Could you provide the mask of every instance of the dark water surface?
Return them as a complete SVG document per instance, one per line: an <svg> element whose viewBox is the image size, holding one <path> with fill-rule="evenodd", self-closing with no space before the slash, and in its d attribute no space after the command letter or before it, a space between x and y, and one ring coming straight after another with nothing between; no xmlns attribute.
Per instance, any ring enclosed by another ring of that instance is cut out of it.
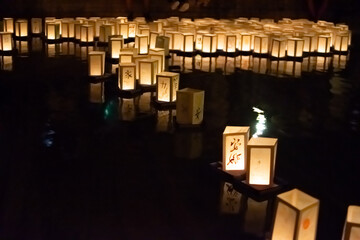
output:
<svg viewBox="0 0 360 240"><path fill-rule="evenodd" d="M27 43L16 42L20 53L13 56L1 56L0 69L0 239L97 239L102 240L125 239L265 239L269 234L273 210L272 199L259 203L241 194L241 208L234 214L225 214L220 210L224 182L209 168L209 163L222 160L222 133L226 125L251 126L251 135L255 133L258 115L252 107L263 109L266 120L263 136L279 138L276 176L320 200L320 209L317 239L340 239L348 204L360 205L360 146L359 142L360 122L360 50L355 32L351 50L347 56L305 57L302 63L273 61L248 57L226 58L184 58L175 56L167 61L172 68L181 72L180 88L189 87L205 90L205 128L199 131L181 131L172 125L173 111L159 111L150 106L150 92L131 100L118 98L114 90L116 83L110 81L103 84L90 84L87 80L87 52L94 47L81 47L75 43L46 44L36 37ZM107 63L107 73L117 67Z"/></svg>

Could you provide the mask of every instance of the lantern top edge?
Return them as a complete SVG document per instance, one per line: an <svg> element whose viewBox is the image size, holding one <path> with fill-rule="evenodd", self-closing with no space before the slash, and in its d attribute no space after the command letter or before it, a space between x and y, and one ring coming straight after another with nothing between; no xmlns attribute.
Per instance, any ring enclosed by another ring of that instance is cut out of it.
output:
<svg viewBox="0 0 360 240"><path fill-rule="evenodd" d="M292 206L299 210L303 210L316 204L319 204L320 201L317 199L295 188L295 189L289 191L278 195L277 197L281 200L286 202L290 204Z"/></svg>
<svg viewBox="0 0 360 240"><path fill-rule="evenodd" d="M184 93L200 93L205 91L203 90L202 90L191 88L182 88L184 89L177 90L177 92Z"/></svg>
<svg viewBox="0 0 360 240"><path fill-rule="evenodd" d="M277 144L278 140L277 138L258 137L254 138L251 138L248 143L248 146L273 146Z"/></svg>
<svg viewBox="0 0 360 240"><path fill-rule="evenodd" d="M248 126L226 126L225 130L224 130L223 134L238 133L247 133L250 129L250 127Z"/></svg>
<svg viewBox="0 0 360 240"><path fill-rule="evenodd" d="M171 72L167 72L163 71L165 72L161 72L156 75L159 76L163 76L168 77L179 76L180 74L179 73Z"/></svg>
<svg viewBox="0 0 360 240"><path fill-rule="evenodd" d="M347 218L347 222L358 224L360 224L360 206L353 205L349 205L348 207Z"/></svg>
<svg viewBox="0 0 360 240"><path fill-rule="evenodd" d="M122 67L136 66L136 64L134 63L119 63L119 66Z"/></svg>

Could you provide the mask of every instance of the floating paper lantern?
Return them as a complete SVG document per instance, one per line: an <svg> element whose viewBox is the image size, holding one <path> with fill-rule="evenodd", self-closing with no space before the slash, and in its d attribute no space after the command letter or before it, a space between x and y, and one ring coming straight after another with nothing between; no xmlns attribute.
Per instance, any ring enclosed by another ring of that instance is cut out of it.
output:
<svg viewBox="0 0 360 240"><path fill-rule="evenodd" d="M80 41L83 43L89 43L94 41L94 27L91 25L82 25L81 28L81 36Z"/></svg>
<svg viewBox="0 0 360 240"><path fill-rule="evenodd" d="M28 35L28 21L23 19L22 19L15 21L15 36L18 37L27 37Z"/></svg>
<svg viewBox="0 0 360 240"><path fill-rule="evenodd" d="M194 34L186 33L184 34L183 35L183 40L184 38L183 43L184 41L183 49L181 49L185 52L186 52L190 53L194 51Z"/></svg>
<svg viewBox="0 0 360 240"><path fill-rule="evenodd" d="M206 91L189 88L185 88L177 91L176 113L176 121L178 124L191 125L195 125L203 123L204 102L204 98L205 92Z"/></svg>
<svg viewBox="0 0 360 240"><path fill-rule="evenodd" d="M79 41L80 41L81 37L81 27L83 24L79 22L75 22L74 27L75 35L75 39Z"/></svg>
<svg viewBox="0 0 360 240"><path fill-rule="evenodd" d="M122 52L122 50L119 54L119 63L129 63L133 62L133 52Z"/></svg>
<svg viewBox="0 0 360 240"><path fill-rule="evenodd" d="M250 52L252 48L252 44L251 46L252 40L252 34L250 33L241 33L240 36L238 49L243 52Z"/></svg>
<svg viewBox="0 0 360 240"><path fill-rule="evenodd" d="M75 26L74 21L62 21L62 30L61 37L64 38L74 38L75 36Z"/></svg>
<svg viewBox="0 0 360 240"><path fill-rule="evenodd" d="M149 37L150 35L150 30L146 24L146 27L142 26L142 27L139 26L138 30L140 35L145 35Z"/></svg>
<svg viewBox="0 0 360 240"><path fill-rule="evenodd" d="M139 63L139 81L140 85L148 85L148 86L157 84L156 83L156 75L158 72L158 64L159 64L158 60L152 59L147 59L143 60L140 60Z"/></svg>
<svg viewBox="0 0 360 240"><path fill-rule="evenodd" d="M183 51L184 43L184 36L183 34L179 32L175 32L173 38L174 36L173 41L173 50L179 51Z"/></svg>
<svg viewBox="0 0 360 240"><path fill-rule="evenodd" d="M220 50L226 50L226 32L218 31L214 33L217 35L217 49Z"/></svg>
<svg viewBox="0 0 360 240"><path fill-rule="evenodd" d="M148 55L134 55L133 57L133 61L136 65L136 79L139 79L139 68L140 70L139 66L139 62L142 60L150 59L148 57Z"/></svg>
<svg viewBox="0 0 360 240"><path fill-rule="evenodd" d="M110 37L109 47L110 55L112 59L118 59L119 57L120 52L123 47L124 43L124 39L121 37Z"/></svg>
<svg viewBox="0 0 360 240"><path fill-rule="evenodd" d="M273 227L272 235L272 239L276 240L278 239L291 240L295 239L300 240L315 240L316 238L317 223L318 219L319 204L319 200L297 189L293 189L293 190L277 195L275 215L275 221Z"/></svg>
<svg viewBox="0 0 360 240"><path fill-rule="evenodd" d="M4 51L4 52L8 51L12 51L13 50L12 33L10 32L0 32L0 51Z"/></svg>
<svg viewBox="0 0 360 240"><path fill-rule="evenodd" d="M32 34L41 34L42 32L42 19L40 18L32 18L31 21L31 30Z"/></svg>
<svg viewBox="0 0 360 240"><path fill-rule="evenodd" d="M139 49L137 53L141 55L147 55L149 53L148 42L148 36L146 35L137 35L135 41L135 48Z"/></svg>
<svg viewBox="0 0 360 240"><path fill-rule="evenodd" d="M317 43L317 36L315 34L311 33L307 34L304 34L302 37L302 38L304 41L304 46L303 51L306 52L314 52L316 51Z"/></svg>
<svg viewBox="0 0 360 240"><path fill-rule="evenodd" d="M166 31L165 34L166 38L167 36L169 40L169 50L174 50L174 36L176 32L172 31Z"/></svg>
<svg viewBox="0 0 360 240"><path fill-rule="evenodd" d="M149 50L149 55L147 55L151 58L149 59L153 59L158 60L158 71L159 73L164 71L165 69L165 50L162 48L154 48Z"/></svg>
<svg viewBox="0 0 360 240"><path fill-rule="evenodd" d="M118 23L119 31L119 35L122 35L123 39L127 39L129 36L129 24L127 23L120 23L119 25Z"/></svg>
<svg viewBox="0 0 360 240"><path fill-rule="evenodd" d="M3 31L6 32L14 33L14 22L13 18L3 18Z"/></svg>
<svg viewBox="0 0 360 240"><path fill-rule="evenodd" d="M230 53L235 53L236 51L237 36L234 34L226 34L225 39L225 44L224 48L225 52ZM218 43L218 47L219 49L219 45Z"/></svg>
<svg viewBox="0 0 360 240"><path fill-rule="evenodd" d="M60 39L60 24L57 22L47 22L46 25L46 36L48 40L56 40Z"/></svg>
<svg viewBox="0 0 360 240"><path fill-rule="evenodd" d="M202 49L203 39L203 35L209 33L204 31L203 31L199 31L196 33L195 44L195 49L201 51Z"/></svg>
<svg viewBox="0 0 360 240"><path fill-rule="evenodd" d="M330 53L331 41L331 36L327 35L319 35L318 38L317 52L320 53Z"/></svg>
<svg viewBox="0 0 360 240"><path fill-rule="evenodd" d="M227 126L224 131L223 134L223 170L236 175L240 175L246 172L247 165L246 167L247 151L247 146L249 139L249 133L250 127L244 126L245 127L239 126Z"/></svg>
<svg viewBox="0 0 360 240"><path fill-rule="evenodd" d="M202 40L202 52L207 53L215 53L217 49L217 39L215 34L204 34Z"/></svg>
<svg viewBox="0 0 360 240"><path fill-rule="evenodd" d="M269 37L266 35L255 35L254 38L254 53L261 54L267 54L268 52L269 41Z"/></svg>
<svg viewBox="0 0 360 240"><path fill-rule="evenodd" d="M150 32L149 48L152 49L150 48L155 48L156 44L156 39L159 35L159 33L157 32Z"/></svg>
<svg viewBox="0 0 360 240"><path fill-rule="evenodd" d="M277 138L270 138L258 137L256 138L251 138L248 143L247 148L247 175L246 182L254 187L269 186L273 185L277 145Z"/></svg>
<svg viewBox="0 0 360 240"><path fill-rule="evenodd" d="M360 206L351 205L348 208L346 220L343 232L343 236L342 240L359 240L360 238Z"/></svg>
<svg viewBox="0 0 360 240"><path fill-rule="evenodd" d="M275 39L272 39L271 56L277 58L284 58L286 53L286 39L277 38L273 38Z"/></svg>
<svg viewBox="0 0 360 240"><path fill-rule="evenodd" d="M118 82L118 86L120 90L134 90L135 88L135 83L136 65L133 63L120 63L119 66Z"/></svg>
<svg viewBox="0 0 360 240"><path fill-rule="evenodd" d="M299 38L289 38L287 41L287 56L292 57L296 57L296 58L304 56L303 55L304 40Z"/></svg>
<svg viewBox="0 0 360 240"><path fill-rule="evenodd" d="M348 48L349 37L348 33L344 32L337 34L334 39L335 39L334 46L334 50L340 52L347 52Z"/></svg>
<svg viewBox="0 0 360 240"><path fill-rule="evenodd" d="M180 77L179 73L169 72L162 72L157 74L157 84L156 82L157 87L156 92L158 101L167 102L175 102L176 100L176 93L179 87L179 77Z"/></svg>
<svg viewBox="0 0 360 240"><path fill-rule="evenodd" d="M89 76L100 76L104 75L105 71L105 52L101 51L93 51L88 53L88 58Z"/></svg>
<svg viewBox="0 0 360 240"><path fill-rule="evenodd" d="M107 43L109 40L109 36L114 35L115 31L115 28L113 24L105 24L101 26L100 27L99 38L99 42Z"/></svg>
<svg viewBox="0 0 360 240"><path fill-rule="evenodd" d="M156 48L160 48L164 49L164 53L166 57L167 56L169 55L169 38L165 36L158 36L156 40Z"/></svg>

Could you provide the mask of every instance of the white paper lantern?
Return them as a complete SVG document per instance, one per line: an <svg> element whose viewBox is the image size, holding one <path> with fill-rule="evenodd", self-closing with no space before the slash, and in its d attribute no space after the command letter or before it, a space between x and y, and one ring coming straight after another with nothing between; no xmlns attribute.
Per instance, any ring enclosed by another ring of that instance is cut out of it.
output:
<svg viewBox="0 0 360 240"><path fill-rule="evenodd" d="M135 88L135 83L136 65L133 63L120 63L119 66L118 82L118 86L120 90L134 90Z"/></svg>
<svg viewBox="0 0 360 240"><path fill-rule="evenodd" d="M93 51L88 54L88 62L89 72L89 76L100 76L104 75L105 71L105 52L101 51Z"/></svg>
<svg viewBox="0 0 360 240"><path fill-rule="evenodd" d="M12 33L10 32L0 32L0 51L4 51L4 52L8 51L12 51L13 49Z"/></svg>
<svg viewBox="0 0 360 240"><path fill-rule="evenodd" d="M121 37L110 37L109 47L110 55L112 59L118 59L122 48L123 48L124 44L124 39Z"/></svg>
<svg viewBox="0 0 360 240"><path fill-rule="evenodd" d="M195 125L203 123L204 103L205 91L191 88L185 88L177 91L176 113L176 121L178 124L191 125Z"/></svg>
<svg viewBox="0 0 360 240"><path fill-rule="evenodd" d="M81 28L81 37L80 41L83 43L89 43L94 42L94 26L90 25L82 25Z"/></svg>
<svg viewBox="0 0 360 240"><path fill-rule="evenodd" d="M157 86L156 93L157 97L157 101L166 102L175 102L176 100L176 93L179 87L179 77L180 77L179 73L169 72L162 72L157 74L157 80L156 84Z"/></svg>
<svg viewBox="0 0 360 240"><path fill-rule="evenodd" d="M287 56L291 57L295 57L298 58L303 56L303 54L304 40L299 38L289 38L287 41Z"/></svg>
<svg viewBox="0 0 360 240"><path fill-rule="evenodd" d="M348 207L348 209L345 224L343 232L343 236L342 240L359 240L360 238L360 206L359 206L352 205Z"/></svg>
<svg viewBox="0 0 360 240"><path fill-rule="evenodd" d="M6 32L14 33L14 22L13 18L3 18L3 31Z"/></svg>

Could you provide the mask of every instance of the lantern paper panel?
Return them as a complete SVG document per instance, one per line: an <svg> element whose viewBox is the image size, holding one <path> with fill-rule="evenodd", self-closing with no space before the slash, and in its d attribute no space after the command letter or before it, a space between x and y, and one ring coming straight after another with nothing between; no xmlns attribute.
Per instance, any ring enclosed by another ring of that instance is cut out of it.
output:
<svg viewBox="0 0 360 240"><path fill-rule="evenodd" d="M173 41L173 50L183 51L184 43L184 35L182 33L178 32L176 32L175 34L174 32L173 38L174 36Z"/></svg>
<svg viewBox="0 0 360 240"><path fill-rule="evenodd" d="M202 40L202 52L207 53L212 53L216 52L217 48L217 39L215 34L204 34Z"/></svg>
<svg viewBox="0 0 360 240"><path fill-rule="evenodd" d="M285 39L275 38L272 40L271 56L277 58L283 58L285 57L286 49L286 41Z"/></svg>
<svg viewBox="0 0 360 240"><path fill-rule="evenodd" d="M0 32L0 51L12 51L13 49L12 33L8 32Z"/></svg>
<svg viewBox="0 0 360 240"><path fill-rule="evenodd" d="M104 75L105 71L105 52L101 51L91 51L93 52L89 52L88 56L89 72L89 76L100 76Z"/></svg>
<svg viewBox="0 0 360 240"><path fill-rule="evenodd" d="M110 40L109 45L110 45L109 49L110 51L110 55L112 59L118 59L120 54L121 49L123 48L124 43L124 39L120 37L111 37Z"/></svg>
<svg viewBox="0 0 360 240"><path fill-rule="evenodd" d="M135 38L135 37L137 33L137 23L135 22L129 22L129 38Z"/></svg>
<svg viewBox="0 0 360 240"><path fill-rule="evenodd" d="M14 33L14 22L13 18L3 18L3 31L6 32Z"/></svg>
<svg viewBox="0 0 360 240"><path fill-rule="evenodd" d="M317 43L317 36L314 34L305 34L302 38L304 41L304 45L303 52L314 52L316 51Z"/></svg>
<svg viewBox="0 0 360 240"><path fill-rule="evenodd" d="M277 138L270 138L258 137L256 138L251 138L247 146L247 175L246 182L251 185L260 185L266 186L273 185L274 173L277 145Z"/></svg>
<svg viewBox="0 0 360 240"><path fill-rule="evenodd" d="M158 64L159 64L158 60L152 59L146 59L144 60L140 60L139 63L139 81L140 85L155 85L156 83L156 75L158 72Z"/></svg>
<svg viewBox="0 0 360 240"><path fill-rule="evenodd" d="M113 24L105 24L101 26L100 25L99 36L99 42L107 43L109 40L109 36L114 35L115 31L115 28Z"/></svg>
<svg viewBox="0 0 360 240"><path fill-rule="evenodd" d="M40 18L32 18L31 21L31 30L32 34L41 34L42 32L42 19Z"/></svg>
<svg viewBox="0 0 360 240"><path fill-rule="evenodd" d="M150 32L149 47L151 49L156 47L156 40L159 35L159 33L157 32Z"/></svg>
<svg viewBox="0 0 360 240"><path fill-rule="evenodd" d="M343 236L342 240L359 240L360 238L360 206L350 205L348 208L346 220L343 232Z"/></svg>
<svg viewBox="0 0 360 240"><path fill-rule="evenodd" d="M194 35L192 34L183 34L184 38L184 42L183 49L184 52L193 52L194 50Z"/></svg>
<svg viewBox="0 0 360 240"><path fill-rule="evenodd" d="M176 114L176 120L178 124L200 124L203 122L204 104L205 91L189 88L185 88L177 91Z"/></svg>
<svg viewBox="0 0 360 240"><path fill-rule="evenodd" d="M156 39L156 46L154 47L159 48L165 49L164 50L165 57L166 56L170 55L169 54L169 37L163 36L158 36Z"/></svg>
<svg viewBox="0 0 360 240"><path fill-rule="evenodd" d="M74 38L75 36L75 23L72 21L62 21L62 30L61 37L64 38Z"/></svg>
<svg viewBox="0 0 360 240"><path fill-rule="evenodd" d="M277 195L275 217L272 234L272 239L279 239L290 240L294 239L301 240L315 240L316 236L319 206L319 200L297 189L293 189L293 190Z"/></svg>
<svg viewBox="0 0 360 240"><path fill-rule="evenodd" d="M159 69L158 72L161 72L165 70L165 49L161 48L152 48L154 49L149 49L149 55L150 59L155 59L159 61L158 68Z"/></svg>
<svg viewBox="0 0 360 240"><path fill-rule="evenodd" d="M304 40L303 40L299 38L289 38L287 41L287 56L292 57L302 57L303 54Z"/></svg>
<svg viewBox="0 0 360 240"><path fill-rule="evenodd" d="M169 72L162 72L157 74L157 84L156 82L157 88L157 92L156 90L157 95L157 99L158 101L167 102L172 102L176 101L176 91L178 90L179 84L179 77L180 77L179 73Z"/></svg>
<svg viewBox="0 0 360 240"><path fill-rule="evenodd" d="M232 53L236 52L236 46L237 38L235 34L228 34L227 36L226 34L225 41L225 51L228 53Z"/></svg>
<svg viewBox="0 0 360 240"><path fill-rule="evenodd" d="M82 25L81 28L81 42L90 43L88 42L93 42L94 40L94 27L91 25Z"/></svg>
<svg viewBox="0 0 360 240"><path fill-rule="evenodd" d="M266 35L258 35L254 36L254 53L262 54L266 54L268 53L269 37Z"/></svg>
<svg viewBox="0 0 360 240"><path fill-rule="evenodd" d="M133 52L120 52L119 55L119 63L129 63L133 62Z"/></svg>
<svg viewBox="0 0 360 240"><path fill-rule="evenodd" d="M80 41L81 37L81 29L82 23L76 22L74 25L74 29L75 39Z"/></svg>
<svg viewBox="0 0 360 240"><path fill-rule="evenodd" d="M220 198L221 196L220 203L220 213L225 214L238 214L240 211L242 194L235 190L232 184L227 182L224 182L221 189L221 193Z"/></svg>
<svg viewBox="0 0 360 240"><path fill-rule="evenodd" d="M335 51L342 52L346 52L348 49L348 34L344 33L340 34L338 34L335 36L334 49Z"/></svg>
<svg viewBox="0 0 360 240"><path fill-rule="evenodd" d="M55 22L47 22L46 25L46 35L48 40L55 40L60 39L60 24Z"/></svg>
<svg viewBox="0 0 360 240"><path fill-rule="evenodd" d="M239 50L244 52L248 52L251 51L252 47L251 42L252 44L252 35L249 33L241 33L240 36L240 45Z"/></svg>
<svg viewBox="0 0 360 240"><path fill-rule="evenodd" d="M215 32L217 36L217 49L220 50L226 50L226 32Z"/></svg>
<svg viewBox="0 0 360 240"><path fill-rule="evenodd" d="M118 85L118 86L120 90L134 90L135 88L135 83L136 65L133 63L122 63L120 64L119 65Z"/></svg>
<svg viewBox="0 0 360 240"><path fill-rule="evenodd" d="M20 19L15 22L15 36L18 37L27 37L28 35L28 21L26 20Z"/></svg>
<svg viewBox="0 0 360 240"><path fill-rule="evenodd" d="M318 38L317 52L320 53L328 53L330 52L331 40L331 36L324 35L320 35Z"/></svg>
<svg viewBox="0 0 360 240"><path fill-rule="evenodd" d="M148 59L148 55L136 55L134 56L133 57L133 61L136 65L136 70L135 79L139 79L140 74L139 69L140 71L139 63L141 60L145 60Z"/></svg>
<svg viewBox="0 0 360 240"><path fill-rule="evenodd" d="M246 126L227 126L223 133L223 171L240 171L239 174L246 172L247 146L249 139L249 135L250 127Z"/></svg>
<svg viewBox="0 0 360 240"><path fill-rule="evenodd" d="M148 36L146 35L137 35L135 41L135 46L138 50L138 54L141 55L147 55L149 53L148 42Z"/></svg>
<svg viewBox="0 0 360 240"><path fill-rule="evenodd" d="M129 36L129 24L127 23L121 23L118 25L119 29L119 34L124 38L122 39L127 39Z"/></svg>

